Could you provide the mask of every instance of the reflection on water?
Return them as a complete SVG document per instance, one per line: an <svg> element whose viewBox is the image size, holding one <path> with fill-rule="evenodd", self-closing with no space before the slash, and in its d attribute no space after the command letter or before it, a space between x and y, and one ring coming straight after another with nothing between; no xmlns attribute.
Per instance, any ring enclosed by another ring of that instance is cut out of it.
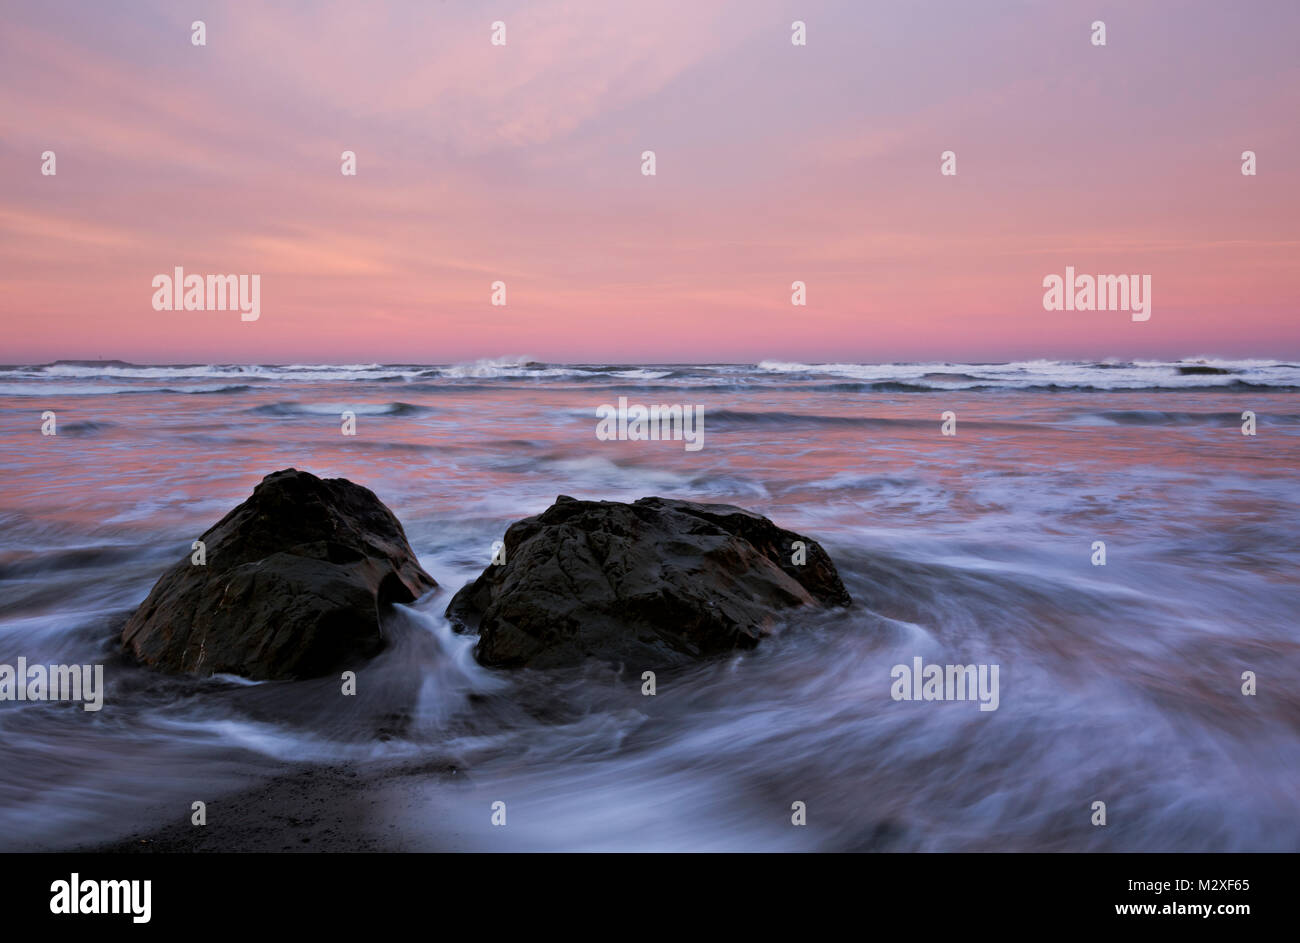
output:
<svg viewBox="0 0 1300 943"><path fill-rule="evenodd" d="M224 380L199 367L190 376L84 375L9 378L0 385L0 662L106 663L107 702L97 714L69 704L0 703L0 847L60 847L137 832L159 804L216 795L299 764L351 762L368 773L423 764L462 771L455 783L437 772L376 782L357 834L399 834L404 848L1300 850L1300 646L1298 634L1300 411L1293 388L1199 388L1206 376L1170 373L1185 390L974 389L976 381L934 379L935 367L875 369L890 382L928 382L929 392L868 388L873 378L766 365L764 369L608 367L579 376L560 368L473 365L461 368L299 368L290 380L268 368ZM858 604L849 612L800 620L755 651L660 675L656 697L640 694L641 664L557 672L494 673L472 662L472 640L452 634L440 614L450 593L477 574L509 521L541 511L559 494L630 501L650 494L740 504L824 541ZM394 510L442 593L391 614L392 647L361 670L358 698L340 698L335 678L288 684L168 678L123 664L110 642L162 571L269 471L292 466L365 484ZM1001 707L891 701L890 668L918 656L927 662L1000 664ZM598 442L594 410L624 394L640 402L703 405L706 448L686 453L678 442ZM486 809L507 800L510 828L493 830ZM44 409L58 412L59 436L39 435ZM791 802L807 802L808 827L790 827ZM1108 803L1108 827L1089 825L1094 800ZM1240 435L1242 410L1258 414L1259 435ZM1258 673L1258 697L1239 693L1244 670ZM957 436L938 434L942 411L957 413ZM357 437L340 435L342 410L357 414ZM1106 567L1090 564L1096 540L1106 542ZM981 379L969 365L946 373Z"/></svg>

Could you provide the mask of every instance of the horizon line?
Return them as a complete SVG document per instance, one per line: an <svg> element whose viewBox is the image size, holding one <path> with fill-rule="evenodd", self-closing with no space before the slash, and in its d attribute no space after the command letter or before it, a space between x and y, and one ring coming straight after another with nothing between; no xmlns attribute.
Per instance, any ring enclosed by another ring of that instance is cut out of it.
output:
<svg viewBox="0 0 1300 943"><path fill-rule="evenodd" d="M684 361L564 361L523 358L488 357L451 361L290 361L278 362L256 361L183 361L169 362L130 361L117 358L62 358L38 362L0 363L0 369L36 368L62 365L150 367L214 367L237 366L282 367L445 367L477 365L524 368L532 366L603 367L635 366L640 367L756 367L766 363L814 366L846 365L865 366L939 365L970 366L997 366L1026 363L1097 364L1117 363L1136 364L1164 364L1210 362L1242 362L1253 361L1278 364L1300 361L1300 357L1284 358L1261 356L1230 356L1214 354L1200 354L1173 358L1128 358L1113 356L1097 358L1024 357L1006 360L960 360L944 359L922 360L790 360L771 357L757 360L729 361L710 360Z"/></svg>

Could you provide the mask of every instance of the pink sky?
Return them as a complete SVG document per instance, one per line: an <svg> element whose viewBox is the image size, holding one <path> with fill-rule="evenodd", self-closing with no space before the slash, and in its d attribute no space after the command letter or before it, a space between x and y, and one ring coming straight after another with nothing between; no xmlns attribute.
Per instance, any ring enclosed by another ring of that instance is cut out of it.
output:
<svg viewBox="0 0 1300 943"><path fill-rule="evenodd" d="M7 10L0 48L0 362L103 357L145 362L447 362L511 354L556 361L987 360L1050 357L1300 356L1300 56L1300 4L1097 0L1050 2L719 0L348 3L45 3ZM1069 264L1081 272L1152 275L1152 319L1135 324L1125 312L1044 312L1042 279ZM232 312L154 312L150 279L179 265L194 274L261 274L263 315L253 323ZM790 283L808 283L808 307L790 306ZM491 282L507 282L509 306L490 306ZM207 46L190 45L190 21L206 20ZM340 152L357 152L358 176L340 175ZM1089 44L1091 21L1107 22L1107 47ZM641 176L640 153L656 150L658 176ZM807 22L808 46L790 45L792 20ZM956 151L958 176L941 177L939 155ZM1257 152L1259 175L1242 176L1240 153ZM42 151L57 152L57 176L40 175ZM507 22L507 46L488 42L495 19Z"/></svg>

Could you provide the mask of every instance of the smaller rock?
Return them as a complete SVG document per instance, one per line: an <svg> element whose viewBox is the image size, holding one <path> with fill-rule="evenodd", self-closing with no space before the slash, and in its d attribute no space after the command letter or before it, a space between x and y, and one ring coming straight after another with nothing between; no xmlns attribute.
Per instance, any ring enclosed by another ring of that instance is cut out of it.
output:
<svg viewBox="0 0 1300 943"><path fill-rule="evenodd" d="M140 662L167 671L202 676L223 672L259 680L315 677L358 664L378 653L384 644L379 608L389 602L410 602L437 586L434 580L421 568L395 515L370 491L345 479L323 479L292 468L267 475L249 498L201 536L206 548L206 565L194 565L188 557L165 573L122 630L122 643Z"/></svg>

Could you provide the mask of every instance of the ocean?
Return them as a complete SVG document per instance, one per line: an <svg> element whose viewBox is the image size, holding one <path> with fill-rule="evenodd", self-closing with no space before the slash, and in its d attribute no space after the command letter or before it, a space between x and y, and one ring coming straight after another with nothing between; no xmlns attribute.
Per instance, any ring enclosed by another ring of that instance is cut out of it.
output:
<svg viewBox="0 0 1300 943"><path fill-rule="evenodd" d="M291 773L344 769L359 781L334 840L401 850L1300 851L1300 499L1300 364L1264 361L948 364L559 365L517 359L450 365L143 366L107 361L0 367L0 664L104 664L104 709L57 702L0 702L0 850L92 848L188 819L193 801L211 802L208 829L219 828L222 801ZM594 663L568 671L491 671L473 662L473 637L454 635L441 614L452 594L482 570L508 524L546 509L559 496L627 501L652 495L748 507L824 544L856 602L848 611L796 616L757 648L660 675L654 697L641 694L643 666ZM338 679L258 683L237 678L175 679L131 665L117 653L116 633L160 575L267 474L289 466L366 485L395 512L439 593L392 612L389 649L358 671L358 698L340 698ZM927 663L999 665L999 705L893 699L891 669L920 657ZM703 442L598 440L597 409L619 401L701 407ZM506 829L490 824L496 801L510 809ZM793 804L806 807L807 825L791 825ZM307 789L302 819L321 813ZM343 413L353 413L356 435L342 435ZM1243 672L1254 672L1256 694L1243 694ZM41 435L48 410L58 434Z"/></svg>

